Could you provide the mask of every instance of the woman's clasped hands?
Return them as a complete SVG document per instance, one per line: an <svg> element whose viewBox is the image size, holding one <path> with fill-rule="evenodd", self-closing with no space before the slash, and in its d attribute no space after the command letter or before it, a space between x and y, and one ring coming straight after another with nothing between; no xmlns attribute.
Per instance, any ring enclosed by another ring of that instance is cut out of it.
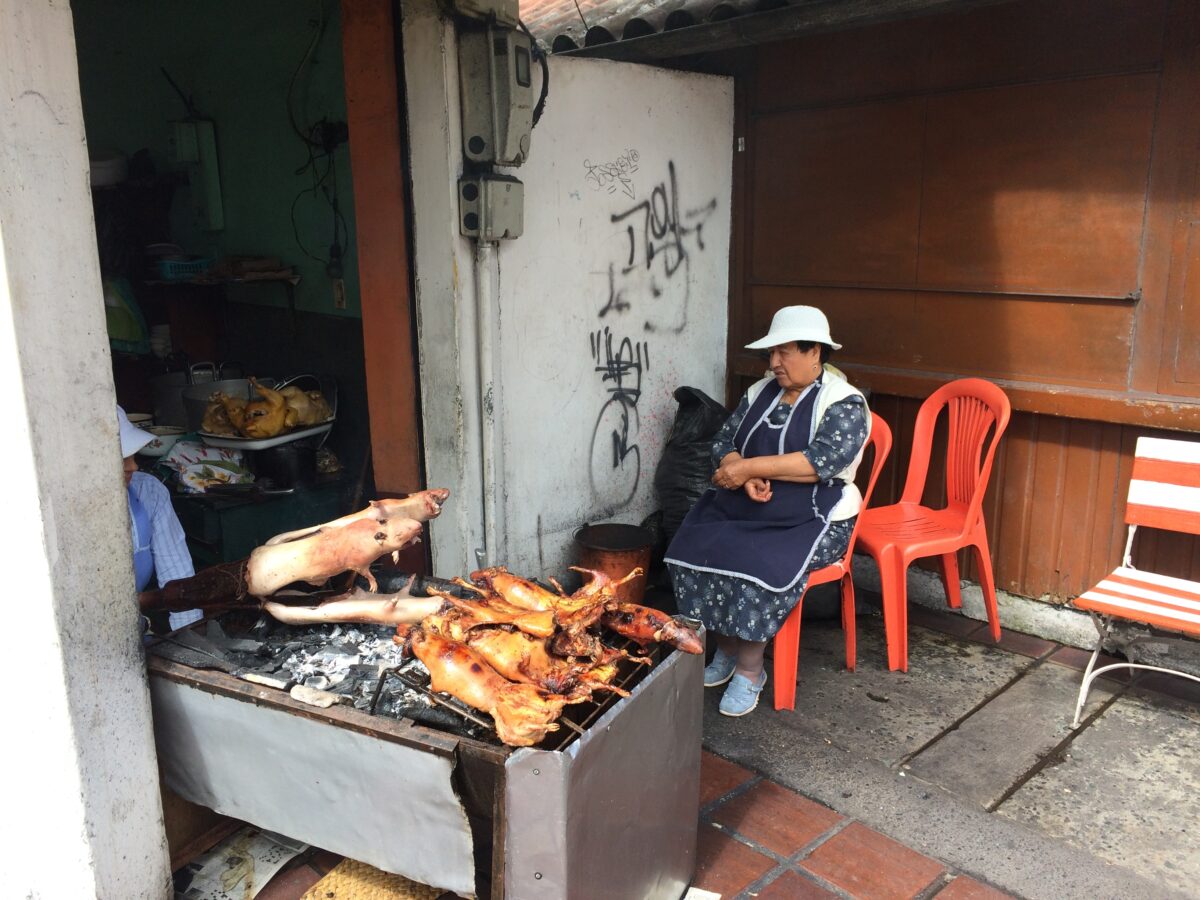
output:
<svg viewBox="0 0 1200 900"><path fill-rule="evenodd" d="M769 479L750 475L750 463L737 453L730 453L723 458L711 481L716 487L731 490L742 489L753 501L765 503L770 500L772 495Z"/></svg>

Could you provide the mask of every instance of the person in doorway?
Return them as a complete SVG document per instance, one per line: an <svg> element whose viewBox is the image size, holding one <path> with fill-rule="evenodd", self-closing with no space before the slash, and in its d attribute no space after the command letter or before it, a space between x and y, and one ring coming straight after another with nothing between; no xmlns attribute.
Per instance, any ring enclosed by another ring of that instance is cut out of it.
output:
<svg viewBox="0 0 1200 900"><path fill-rule="evenodd" d="M133 425L122 408L118 405L117 414L132 533L136 587L139 594L139 608L143 608L146 589L155 577L160 588L171 581L192 576L194 571L184 532L172 506L169 491L157 478L139 471L135 455L153 439L153 435ZM169 629L174 631L202 618L200 609L168 613Z"/></svg>
<svg viewBox="0 0 1200 900"><path fill-rule="evenodd" d="M840 345L832 340L825 314L813 306L791 306L778 310L766 335L746 347L767 351L771 373L750 388L716 437L713 449L713 485L692 508L665 553L680 612L700 620L715 637L718 651L704 672L705 687L727 685L719 707L722 714L739 717L754 710L767 679L763 661L766 643L774 636L803 594L809 573L839 559L845 553L862 500L853 480L871 427L866 398L826 361Z"/></svg>

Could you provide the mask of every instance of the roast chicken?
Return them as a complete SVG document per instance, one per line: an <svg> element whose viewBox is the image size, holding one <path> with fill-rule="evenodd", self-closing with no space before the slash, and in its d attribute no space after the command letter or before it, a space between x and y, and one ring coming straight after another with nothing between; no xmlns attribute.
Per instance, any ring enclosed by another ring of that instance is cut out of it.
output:
<svg viewBox="0 0 1200 900"><path fill-rule="evenodd" d="M249 380L259 396L251 400L233 397L219 391L211 394L201 425L201 430L210 434L258 439L272 438L291 430L322 424L333 417L332 410L323 393L317 390L306 391L294 385L287 386L278 391L265 387L252 376Z"/></svg>

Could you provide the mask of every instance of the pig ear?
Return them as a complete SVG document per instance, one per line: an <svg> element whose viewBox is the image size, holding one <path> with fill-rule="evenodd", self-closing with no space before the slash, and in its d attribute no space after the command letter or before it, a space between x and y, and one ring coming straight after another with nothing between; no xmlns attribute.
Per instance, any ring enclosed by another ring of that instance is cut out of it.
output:
<svg viewBox="0 0 1200 900"><path fill-rule="evenodd" d="M369 500L369 506L373 508L381 508L382 504L380 500Z"/></svg>

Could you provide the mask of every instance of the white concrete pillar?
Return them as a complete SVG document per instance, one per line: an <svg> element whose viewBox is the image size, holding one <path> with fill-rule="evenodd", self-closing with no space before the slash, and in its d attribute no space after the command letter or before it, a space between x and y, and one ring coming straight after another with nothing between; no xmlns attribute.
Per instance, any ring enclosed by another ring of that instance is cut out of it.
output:
<svg viewBox="0 0 1200 900"><path fill-rule="evenodd" d="M403 59L405 70L409 161L411 168L415 290L417 307L422 419L428 485L453 490L445 511L430 528L434 571L443 575L469 572L476 567L475 550L487 544L484 523L483 443L481 413L480 343L495 339L490 333L481 333L477 314L474 245L460 234L458 219L458 180L463 168L456 30L442 11L437 0L407 0L402 5Z"/></svg>
<svg viewBox="0 0 1200 900"><path fill-rule="evenodd" d="M137 623L129 533L88 181L88 166L70 5L66 0L0 0L0 382L4 390L3 436L0 445L4 508L0 555L6 575L3 599L3 775L0 781L0 891L6 896L49 898L163 898L171 896L148 695Z"/></svg>

